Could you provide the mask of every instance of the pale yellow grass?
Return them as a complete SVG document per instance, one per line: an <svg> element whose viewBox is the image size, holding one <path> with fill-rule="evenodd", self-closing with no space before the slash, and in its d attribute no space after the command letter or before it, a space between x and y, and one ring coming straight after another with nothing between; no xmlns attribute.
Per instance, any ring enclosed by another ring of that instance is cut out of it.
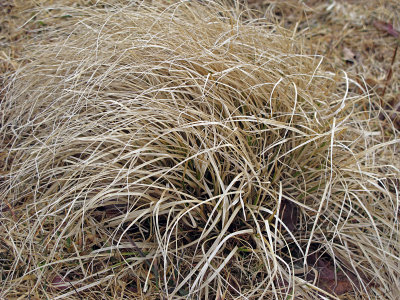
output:
<svg viewBox="0 0 400 300"><path fill-rule="evenodd" d="M358 299L366 297L392 299L400 292L399 239L398 140L395 129L389 138L383 137L379 103L373 101L365 83L327 65L321 55L309 55L307 43L294 33L246 13L238 6L231 8L211 2L179 2L169 6L160 3L139 5L114 2L104 6L62 8L70 17L38 34L21 54L21 65L6 78L1 105L1 129L3 167L1 181L1 257L3 287L0 296L7 298L46 297L53 299L120 299L124 298L213 299L217 297L228 299L308 299L331 296L308 274L322 273L306 259L317 255L330 260L337 271L347 275L351 287L346 296ZM289 205L299 217L288 220L281 211Z"/></svg>

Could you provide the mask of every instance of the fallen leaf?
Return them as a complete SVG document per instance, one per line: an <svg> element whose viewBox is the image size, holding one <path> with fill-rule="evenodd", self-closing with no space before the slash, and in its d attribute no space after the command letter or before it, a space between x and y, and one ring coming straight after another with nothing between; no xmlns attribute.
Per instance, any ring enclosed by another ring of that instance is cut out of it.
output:
<svg viewBox="0 0 400 300"><path fill-rule="evenodd" d="M395 29L394 29L392 24L386 22L380 21L376 20L378 21L374 21L374 23L373 23L376 28L382 31L384 31L389 34L397 38L400 36L400 32Z"/></svg>
<svg viewBox="0 0 400 300"><path fill-rule="evenodd" d="M398 97L392 99L392 100L389 104L390 113L389 115L396 129L400 130L400 95L396 96Z"/></svg>
<svg viewBox="0 0 400 300"><path fill-rule="evenodd" d="M290 201L286 199L282 199L280 209L280 218L282 221L291 232L293 232L296 228L297 223L298 219L298 209L297 205Z"/></svg>
<svg viewBox="0 0 400 300"><path fill-rule="evenodd" d="M378 83L379 82L375 79L371 78L366 78L365 82L371 87L375 87Z"/></svg>
<svg viewBox="0 0 400 300"><path fill-rule="evenodd" d="M315 253L308 255L307 260L310 266L312 266L317 270L318 274L316 285L323 290L329 293L339 295L354 291L354 287L360 287L360 283L358 279L354 274L349 271L338 270L335 265L331 261L324 258L320 257ZM313 272L307 273L306 279L309 281L315 281L315 276Z"/></svg>
<svg viewBox="0 0 400 300"><path fill-rule="evenodd" d="M126 213L127 209L127 205L123 203L121 203L110 201L110 203L109 204L105 204L96 208L96 211L99 212L104 212L106 217L109 218L120 216Z"/></svg>
<svg viewBox="0 0 400 300"><path fill-rule="evenodd" d="M346 47L344 47L343 50L343 58L345 61L352 62L354 63L356 59L356 55L353 52L353 51Z"/></svg>
<svg viewBox="0 0 400 300"><path fill-rule="evenodd" d="M67 289L71 287L71 284L70 284L68 279L63 277L59 275L55 275L57 276L54 276L51 282L53 288L57 290L63 290Z"/></svg>

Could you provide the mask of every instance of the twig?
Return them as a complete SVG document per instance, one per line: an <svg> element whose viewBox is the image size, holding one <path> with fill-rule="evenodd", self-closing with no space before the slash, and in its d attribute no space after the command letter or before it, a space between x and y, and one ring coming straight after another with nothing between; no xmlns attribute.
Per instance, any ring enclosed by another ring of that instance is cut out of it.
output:
<svg viewBox="0 0 400 300"><path fill-rule="evenodd" d="M387 87L390 79L391 79L392 75L392 67L394 63L397 53L399 43L397 43L393 55L392 59L387 75L384 88L381 97L381 107L383 107L383 105L382 100L385 94L386 90Z"/></svg>

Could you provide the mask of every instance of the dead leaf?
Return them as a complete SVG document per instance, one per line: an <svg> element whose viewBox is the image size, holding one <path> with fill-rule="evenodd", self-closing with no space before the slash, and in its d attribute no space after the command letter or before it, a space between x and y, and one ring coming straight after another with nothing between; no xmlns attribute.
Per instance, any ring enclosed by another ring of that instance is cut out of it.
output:
<svg viewBox="0 0 400 300"><path fill-rule="evenodd" d="M398 97L392 99L389 104L390 113L389 114L390 118L392 121L396 129L400 130L400 95L396 96Z"/></svg>
<svg viewBox="0 0 400 300"><path fill-rule="evenodd" d="M280 218L282 221L291 232L293 232L296 228L297 223L298 219L298 209L297 205L290 201L286 199L282 199L280 209Z"/></svg>
<svg viewBox="0 0 400 300"><path fill-rule="evenodd" d="M374 21L374 23L373 23L376 28L382 31L384 31L389 34L397 38L399 38L400 34L400 32L395 29L394 29L392 24L386 22L380 21L376 20L378 21Z"/></svg>
<svg viewBox="0 0 400 300"><path fill-rule="evenodd" d="M346 47L344 47L343 50L343 58L345 61L352 62L354 63L356 60L356 55L353 51Z"/></svg>
<svg viewBox="0 0 400 300"><path fill-rule="evenodd" d="M358 279L354 274L347 270L337 269L333 262L325 258L318 256L316 252L308 256L307 260L310 266L312 266L317 270L318 274L316 285L323 290L331 294L341 295L350 292L354 291L354 287L360 287L360 283ZM313 272L307 273L306 279L309 281L315 281L315 276Z"/></svg>
<svg viewBox="0 0 400 300"><path fill-rule="evenodd" d="M67 289L71 287L70 281L66 278L63 277L59 275L55 275L57 276L54 276L51 282L53 288L57 290L63 290Z"/></svg>
<svg viewBox="0 0 400 300"><path fill-rule="evenodd" d="M366 78L365 81L367 85L371 87L375 87L378 83L378 80L376 79L374 79L370 77L368 78Z"/></svg>

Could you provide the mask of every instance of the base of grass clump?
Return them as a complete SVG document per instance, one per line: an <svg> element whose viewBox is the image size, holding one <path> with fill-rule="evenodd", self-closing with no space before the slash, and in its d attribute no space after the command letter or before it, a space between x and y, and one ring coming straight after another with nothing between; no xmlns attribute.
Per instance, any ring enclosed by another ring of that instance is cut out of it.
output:
<svg viewBox="0 0 400 300"><path fill-rule="evenodd" d="M321 56L306 55L302 41L280 27L255 20L238 9L230 9L212 2L200 3L183 2L169 6L108 5L81 9L68 7L69 19L37 37L22 59L31 61L10 75L1 104L2 120L0 132L5 151L1 188L3 196L1 218L3 296L7 298L44 295L50 298L182 298L303 299L344 295L355 298L372 297L393 298L399 291L399 210L397 140L381 137L379 120L368 95L352 92L366 89L339 72L335 74L325 71Z"/></svg>

